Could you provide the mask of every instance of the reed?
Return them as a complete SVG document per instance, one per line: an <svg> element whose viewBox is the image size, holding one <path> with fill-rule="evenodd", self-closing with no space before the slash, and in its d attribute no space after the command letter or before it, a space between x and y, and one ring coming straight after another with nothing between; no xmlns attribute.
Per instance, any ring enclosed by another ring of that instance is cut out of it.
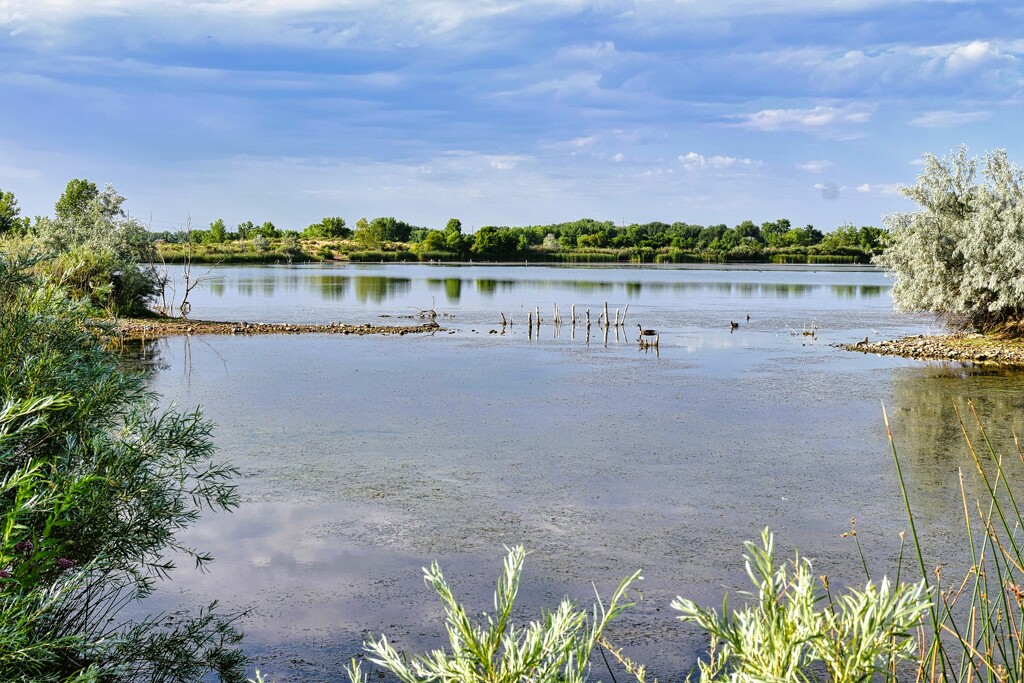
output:
<svg viewBox="0 0 1024 683"><path fill-rule="evenodd" d="M964 529L961 547L969 554L971 564L963 576L943 585L941 567L930 568L925 562L921 536L916 527L911 501L902 475L899 456L886 414L885 420L907 513L919 571L930 586L934 599L930 609L930 618L922 629L917 680L966 683L976 681L1019 681L1024 679L1024 650L1021 643L1024 626L1024 540L1021 536L1024 521L1014 488L1007 474L1005 456L996 450L974 405L968 400L970 417L977 429L977 436L972 437L960 408L956 407L956 416L967 447L982 483L982 495L972 502L966 494L963 470L959 474ZM1015 457L1024 463L1024 456L1018 436L1014 431Z"/></svg>

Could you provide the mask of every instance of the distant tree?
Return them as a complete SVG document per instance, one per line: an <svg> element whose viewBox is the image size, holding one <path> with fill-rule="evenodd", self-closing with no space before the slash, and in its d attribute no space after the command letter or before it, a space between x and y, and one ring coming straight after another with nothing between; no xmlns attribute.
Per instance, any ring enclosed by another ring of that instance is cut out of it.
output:
<svg viewBox="0 0 1024 683"><path fill-rule="evenodd" d="M211 223L209 229L206 233L204 241L217 244L225 242L227 238L227 231L225 223L222 219L217 219Z"/></svg>
<svg viewBox="0 0 1024 683"><path fill-rule="evenodd" d="M260 227L256 229L256 234L260 235L267 239L276 238L280 236L280 232L271 221L265 221Z"/></svg>
<svg viewBox="0 0 1024 683"><path fill-rule="evenodd" d="M312 224L305 229L302 234L305 237L311 239L322 239L345 238L350 236L353 232L346 225L345 219L341 217L325 217L318 223Z"/></svg>
<svg viewBox="0 0 1024 683"><path fill-rule="evenodd" d="M236 233L239 239L251 239L255 234L256 229L252 221L246 221L238 224L236 227Z"/></svg>
<svg viewBox="0 0 1024 683"><path fill-rule="evenodd" d="M425 251L441 251L446 250L447 246L444 232L435 230L431 230L426 235L421 243L422 249Z"/></svg>
<svg viewBox="0 0 1024 683"><path fill-rule="evenodd" d="M761 234L767 246L774 247L783 245L783 237L791 228L791 222L787 219L782 218L772 222L766 222L761 225Z"/></svg>
<svg viewBox="0 0 1024 683"><path fill-rule="evenodd" d="M745 220L734 228L738 240L742 242L747 241L752 241L760 244L764 242L760 227L759 227L749 220Z"/></svg>
<svg viewBox="0 0 1024 683"><path fill-rule="evenodd" d="M452 233L461 234L462 230L462 225L460 220L456 218L452 218L448 220L445 229L445 233Z"/></svg>
<svg viewBox="0 0 1024 683"><path fill-rule="evenodd" d="M66 186L64 192L55 204L55 212L58 219L72 219L80 217L85 213L89 205L99 194L97 186L88 180L76 178L69 181Z"/></svg>
<svg viewBox="0 0 1024 683"><path fill-rule="evenodd" d="M510 231L491 226L485 226L477 230L472 248L473 252L485 259L508 259L513 258L518 254L519 244L518 237Z"/></svg>
<svg viewBox="0 0 1024 683"><path fill-rule="evenodd" d="M20 213L20 209L17 201L13 193L4 191L0 188L0 236L7 234L20 234L24 233L27 227L27 220L19 217Z"/></svg>
<svg viewBox="0 0 1024 683"><path fill-rule="evenodd" d="M914 185L900 188L901 193L920 207L917 212L895 214L885 219L892 232L886 250L874 259L894 274L893 305L898 311L926 311L941 317L957 328L988 330L1005 329L1020 337L1024 314L1024 170L1010 162L1003 148L984 155L979 179L977 157L969 158L966 147L961 147L947 159L925 154L925 166Z"/></svg>

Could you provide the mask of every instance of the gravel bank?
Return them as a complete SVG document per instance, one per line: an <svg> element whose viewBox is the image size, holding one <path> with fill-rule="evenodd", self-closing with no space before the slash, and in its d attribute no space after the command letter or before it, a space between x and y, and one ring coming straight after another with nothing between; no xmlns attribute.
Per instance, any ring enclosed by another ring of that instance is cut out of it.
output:
<svg viewBox="0 0 1024 683"><path fill-rule="evenodd" d="M978 334L963 334L942 336L915 336L875 342L863 341L841 346L846 350L885 355L894 355L925 360L939 360L1007 365L1024 365L1024 343L1014 340L999 339Z"/></svg>
<svg viewBox="0 0 1024 683"><path fill-rule="evenodd" d="M366 335L370 334L397 335L431 333L444 330L434 321L406 326L396 325L348 324L337 322L322 324L291 324L236 322L169 319L121 319L116 322L115 329L118 335L125 339L143 339L179 335L204 335L208 334L231 335L325 333L351 335Z"/></svg>

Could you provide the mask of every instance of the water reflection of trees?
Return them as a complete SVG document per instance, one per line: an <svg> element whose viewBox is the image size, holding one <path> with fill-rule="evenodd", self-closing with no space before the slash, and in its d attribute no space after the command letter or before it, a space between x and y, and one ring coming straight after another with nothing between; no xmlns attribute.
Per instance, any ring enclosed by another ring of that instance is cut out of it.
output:
<svg viewBox="0 0 1024 683"><path fill-rule="evenodd" d="M308 290L319 294L323 300L332 301L339 301L344 299L349 288L350 284L350 278L346 276L328 275L315 275L306 277L306 286Z"/></svg>
<svg viewBox="0 0 1024 683"><path fill-rule="evenodd" d="M412 287L412 280L407 278L395 278L379 276L356 276L355 281L355 295L358 301L362 303L369 301L375 303L381 303L385 301L408 293Z"/></svg>
<svg viewBox="0 0 1024 683"><path fill-rule="evenodd" d="M876 298L881 296L886 292L887 288L882 286L872 285L833 285L829 288L835 297L841 299L870 298Z"/></svg>
<svg viewBox="0 0 1024 683"><path fill-rule="evenodd" d="M997 453L1004 457L1004 465L1011 474L1011 481L1023 482L1024 470L1017 456L1012 431L1021 429L1024 404L1024 371L1013 370L930 365L898 370L894 376L892 404L889 408L895 442L917 513L939 523L956 524L961 514L958 468L963 470L970 502L981 497L981 484L957 417L958 408L976 449L984 458L984 442L967 402L972 402Z"/></svg>
<svg viewBox="0 0 1024 683"><path fill-rule="evenodd" d="M499 290L503 292L509 292L514 290L516 285L516 281L512 280L478 279L476 282L477 291L486 296L493 296Z"/></svg>
<svg viewBox="0 0 1024 683"><path fill-rule="evenodd" d="M462 288L462 280L459 278L427 278L426 282L429 291L434 291L443 290L449 303L457 303L460 301Z"/></svg>
<svg viewBox="0 0 1024 683"><path fill-rule="evenodd" d="M208 281L207 288L211 295L218 297L222 297L225 293L226 287L224 278L216 278Z"/></svg>

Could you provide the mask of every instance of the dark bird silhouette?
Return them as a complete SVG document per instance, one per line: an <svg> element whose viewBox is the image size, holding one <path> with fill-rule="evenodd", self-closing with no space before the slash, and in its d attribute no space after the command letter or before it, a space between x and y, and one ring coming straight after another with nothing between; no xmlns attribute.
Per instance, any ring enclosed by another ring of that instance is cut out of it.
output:
<svg viewBox="0 0 1024 683"><path fill-rule="evenodd" d="M650 329L646 329L642 328L640 324L637 325L640 330L640 336L657 336L658 334L656 330Z"/></svg>
<svg viewBox="0 0 1024 683"><path fill-rule="evenodd" d="M748 314L745 315L745 319L748 323L750 319L750 315Z"/></svg>
<svg viewBox="0 0 1024 683"><path fill-rule="evenodd" d="M733 330L738 328L740 324L733 321L730 321L730 328L733 329Z"/></svg>

